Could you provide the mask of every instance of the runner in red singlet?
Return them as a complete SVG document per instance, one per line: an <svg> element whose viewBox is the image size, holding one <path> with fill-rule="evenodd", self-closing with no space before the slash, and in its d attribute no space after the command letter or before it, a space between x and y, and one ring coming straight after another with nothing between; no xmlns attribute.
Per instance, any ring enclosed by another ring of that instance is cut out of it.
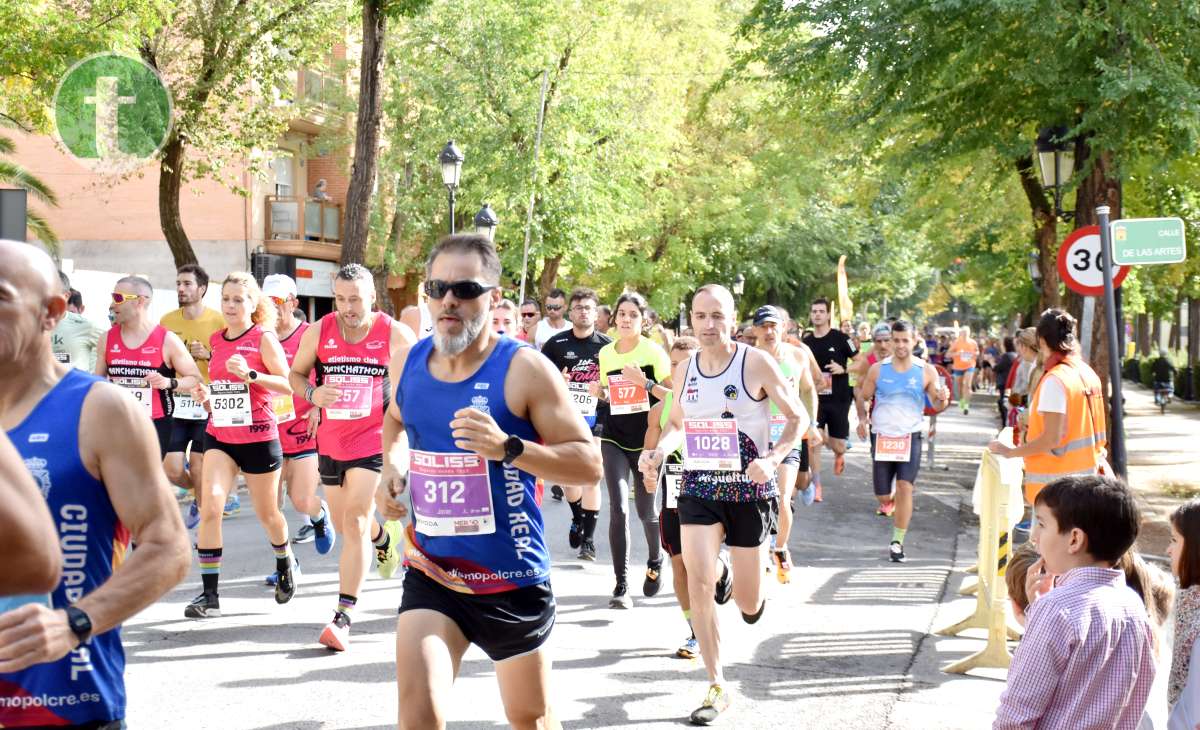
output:
<svg viewBox="0 0 1200 730"><path fill-rule="evenodd" d="M339 563L340 591L333 618L318 637L321 644L342 652L349 644L350 617L362 585L370 546L374 544L381 577L390 578L400 563L401 526L389 524L385 530L374 518L374 498L382 465L382 438L383 414L390 401L388 366L392 353L402 345L411 345L416 339L409 327L383 312L372 311L376 296L372 274L362 265L350 264L340 270L334 280L335 310L303 333L292 366L290 378L297 395L322 411L317 432L318 468L335 526L344 538ZM315 367L316 384L308 382Z"/></svg>
<svg viewBox="0 0 1200 730"><path fill-rule="evenodd" d="M308 401L293 395L278 395L273 399L284 461L282 477L294 508L308 518L291 542L298 544L314 542L318 554L328 554L336 542L336 532L328 515L328 506L317 496L318 482L316 432L318 413ZM293 316L297 305L297 285L291 277L280 274L266 276L263 285L264 295L274 303L277 314L275 330L290 367L294 359L303 335L310 325ZM268 579L268 585L273 577L273 573ZM311 377L310 384L316 384Z"/></svg>
<svg viewBox="0 0 1200 730"><path fill-rule="evenodd" d="M178 390L186 392L200 381L199 369L180 338L152 320L148 311L154 290L148 280L137 276L128 276L119 280L114 288L111 308L115 315L113 326L108 332L104 342L104 356L97 358L96 373L130 390L154 424L160 447L160 459L165 457L171 440L173 403L171 391Z"/></svg>
<svg viewBox="0 0 1200 730"><path fill-rule="evenodd" d="M185 608L186 618L206 618L220 615L218 584L223 551L222 518L227 493L234 489L239 471L244 475L256 512L273 548L276 565L275 602L288 603L295 592L293 565L286 521L279 508L277 496L282 458L273 404L275 394L290 395L286 358L273 329L276 311L248 272L232 272L223 280L221 294L226 328L211 335L210 385L197 384L192 397L210 411L202 479L203 496L197 538L197 551L204 591Z"/></svg>

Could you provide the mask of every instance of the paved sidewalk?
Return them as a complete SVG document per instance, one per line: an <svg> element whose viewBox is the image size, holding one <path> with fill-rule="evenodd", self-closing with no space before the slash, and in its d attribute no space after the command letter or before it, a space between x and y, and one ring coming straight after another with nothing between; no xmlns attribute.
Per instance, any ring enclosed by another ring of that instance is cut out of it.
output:
<svg viewBox="0 0 1200 730"><path fill-rule="evenodd" d="M730 728L986 728L1004 684L994 679L943 675L938 667L982 648L981 638L946 639L928 634L967 615L975 601L956 596L963 575L952 570L973 563L977 532L971 523L969 490L981 449L994 431L994 396L977 395L971 416L942 416L937 443L939 469L921 471L915 518L906 544L910 562L897 566L886 559L891 521L875 516L868 472L868 446L855 438L844 478L832 477L826 457L825 503L797 508L791 547L797 566L790 586L765 575L769 599L763 619L753 627L743 624L732 602L720 609L727 676L735 691L735 703L721 724ZM337 591L336 563L304 544L297 549L306 573L294 601L277 607L261 581L272 565L268 545L245 499L242 513L227 521L221 617L200 623L182 619L183 606L200 590L195 567L182 587L132 621L126 628L130 727L292 729L296 730L393 728L396 714L393 637L400 581L369 578L357 608L351 650L336 656L316 644L317 633L331 614ZM554 656L553 698L565 728L681 727L706 690L702 663L672 657L687 631L665 575L663 592L653 600L640 597L640 576L646 553L640 529L632 525L634 610L620 611L606 607L613 582L607 547L607 512L601 513L597 563L580 563L566 545L567 505L548 499L545 509L552 542L559 619L549 644ZM446 704L450 728L506 727L491 662L472 647Z"/></svg>

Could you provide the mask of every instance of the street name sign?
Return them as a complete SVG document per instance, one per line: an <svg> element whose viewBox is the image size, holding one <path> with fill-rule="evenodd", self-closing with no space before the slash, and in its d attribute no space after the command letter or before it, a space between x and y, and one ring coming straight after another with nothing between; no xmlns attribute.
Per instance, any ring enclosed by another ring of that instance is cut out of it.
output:
<svg viewBox="0 0 1200 730"><path fill-rule="evenodd" d="M1185 230L1183 221L1176 217L1163 218L1124 219L1111 222L1111 230L1113 262L1118 265L1144 265L1181 263L1186 257Z"/></svg>

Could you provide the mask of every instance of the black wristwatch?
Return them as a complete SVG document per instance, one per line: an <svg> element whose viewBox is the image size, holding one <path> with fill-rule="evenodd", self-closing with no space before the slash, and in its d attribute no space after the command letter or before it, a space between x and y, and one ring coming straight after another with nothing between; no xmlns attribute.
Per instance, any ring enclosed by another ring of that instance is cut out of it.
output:
<svg viewBox="0 0 1200 730"><path fill-rule="evenodd" d="M511 466L513 462L522 455L525 449L524 443L522 439L515 435L511 435L504 441L504 452L503 463L507 466Z"/></svg>
<svg viewBox="0 0 1200 730"><path fill-rule="evenodd" d="M173 391L178 389L178 380L175 378L171 378L169 383L170 387L169 389Z"/></svg>
<svg viewBox="0 0 1200 730"><path fill-rule="evenodd" d="M84 644L90 639L92 632L92 623L90 618L86 612L73 605L69 605L64 608L68 621L69 627L78 639L80 644Z"/></svg>
<svg viewBox="0 0 1200 730"><path fill-rule="evenodd" d="M647 377L647 381L646 390L648 394L652 394L653 389L658 383L652 378Z"/></svg>
<svg viewBox="0 0 1200 730"><path fill-rule="evenodd" d="M250 370L248 374L249 381L256 381L258 377L258 372L255 370Z"/></svg>

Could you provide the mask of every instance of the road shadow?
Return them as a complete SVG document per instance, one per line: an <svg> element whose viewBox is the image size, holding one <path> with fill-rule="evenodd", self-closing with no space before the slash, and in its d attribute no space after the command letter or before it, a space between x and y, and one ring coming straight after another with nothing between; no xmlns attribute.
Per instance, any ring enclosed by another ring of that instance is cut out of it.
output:
<svg viewBox="0 0 1200 730"><path fill-rule="evenodd" d="M901 565L886 563L873 567L859 566L838 571L817 590L809 599L812 603L828 605L846 604L851 605L924 605L937 603L950 573L949 569L941 561L924 565L917 560Z"/></svg>

